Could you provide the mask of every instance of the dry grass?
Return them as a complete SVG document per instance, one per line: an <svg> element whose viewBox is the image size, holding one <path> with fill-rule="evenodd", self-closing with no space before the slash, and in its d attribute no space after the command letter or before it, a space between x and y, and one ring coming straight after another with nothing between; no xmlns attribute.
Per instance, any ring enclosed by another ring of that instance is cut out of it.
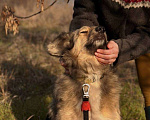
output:
<svg viewBox="0 0 150 120"><path fill-rule="evenodd" d="M7 100L9 99L8 86L7 85L9 80L14 78L12 76L13 72L10 74L7 73L7 71L2 71L4 70L0 69L0 92L1 102L9 101Z"/></svg>
<svg viewBox="0 0 150 120"><path fill-rule="evenodd" d="M51 83L56 79L56 75L62 73L63 69L59 64L58 59L52 57L47 54L43 46L46 41L53 40L56 35L63 31L68 31L69 23L71 19L72 14L71 5L67 5L63 3L57 3L56 5L41 14L26 20L21 20L20 30L19 34L15 36L11 35L5 36L4 27L3 29L4 25L1 21L0 26L0 32L4 34L0 34L0 55L1 53L0 62L1 69L0 76L1 77L0 82L2 83L0 87L0 99L6 102L0 103L0 120L4 120L7 117L8 120L26 120L30 118L34 120L44 120L46 116L48 106L51 100ZM31 6L35 4L33 0L23 5L21 0L20 2L14 0L14 3L17 2L17 4L13 4L7 1L12 6L14 6L17 15L24 16L29 15L37 11L36 5L33 7ZM5 99L7 98L11 99L8 101Z"/></svg>
<svg viewBox="0 0 150 120"><path fill-rule="evenodd" d="M0 21L0 32L3 34L0 34L0 91L0 120L5 120L7 117L7 120L26 120L30 118L30 116L32 120L44 120L47 112L47 107L51 100L51 89L53 81L57 78L56 76L62 73L63 69L60 65L58 59L50 56L45 52L44 45L47 41L53 40L53 38L63 31L68 31L70 21L71 21L73 12L72 7L72 2L68 5L60 1L49 9L41 14L26 20L21 20L20 30L19 34L15 36L11 35L6 36L3 28L4 24ZM141 92L139 88L134 62L132 61L122 65L117 69L117 73L120 77L122 83L123 89L121 96L121 107L122 115L123 120L144 120L143 102L143 98ZM32 0L27 2L23 0L13 0L13 2L10 0L0 0L0 9L5 2L14 7L16 11L16 15L22 16L26 16L36 12L40 9L36 7L36 0ZM52 0L45 0L46 3L52 2Z"/></svg>
<svg viewBox="0 0 150 120"><path fill-rule="evenodd" d="M120 65L116 71L122 84L122 89L120 105L121 109L121 115L123 120L145 120L144 105L144 101L143 96L140 89L137 77L136 69L134 61L131 61L124 64Z"/></svg>

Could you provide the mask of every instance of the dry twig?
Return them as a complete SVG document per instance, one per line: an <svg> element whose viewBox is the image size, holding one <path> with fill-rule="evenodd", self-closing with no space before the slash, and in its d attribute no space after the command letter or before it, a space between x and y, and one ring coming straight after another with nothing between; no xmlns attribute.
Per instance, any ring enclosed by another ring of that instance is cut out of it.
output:
<svg viewBox="0 0 150 120"><path fill-rule="evenodd" d="M31 120L31 118L35 117L33 116L35 115L31 115L27 120Z"/></svg>
<svg viewBox="0 0 150 120"><path fill-rule="evenodd" d="M44 0L37 0L37 1L40 1L41 4L41 10L38 12L28 16L22 17L21 16L14 15L16 18L19 18L19 19L27 19L39 14L42 12L46 11L48 9L53 6L58 1L56 0L52 3L47 8L44 9ZM39 2L37 2L38 4L37 6L39 5ZM41 1L43 1L43 2L41 2ZM43 3L43 4L42 3Z"/></svg>

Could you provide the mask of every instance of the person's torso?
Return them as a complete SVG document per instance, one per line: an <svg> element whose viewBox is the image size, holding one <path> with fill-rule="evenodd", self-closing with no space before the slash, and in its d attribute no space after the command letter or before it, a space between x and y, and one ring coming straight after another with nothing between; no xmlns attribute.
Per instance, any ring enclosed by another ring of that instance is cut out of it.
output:
<svg viewBox="0 0 150 120"><path fill-rule="evenodd" d="M150 26L150 1L144 0L95 0L96 2L96 9L98 16L98 18L100 25L105 26L109 39L113 39L122 38L128 35L133 33L136 27L143 26Z"/></svg>

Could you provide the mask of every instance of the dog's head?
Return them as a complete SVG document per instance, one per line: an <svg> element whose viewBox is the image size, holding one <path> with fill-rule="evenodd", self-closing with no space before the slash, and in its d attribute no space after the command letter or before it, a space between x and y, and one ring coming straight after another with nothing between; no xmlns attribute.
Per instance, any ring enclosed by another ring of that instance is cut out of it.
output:
<svg viewBox="0 0 150 120"><path fill-rule="evenodd" d="M91 27L85 26L71 33L63 33L61 34L51 42L50 42L48 46L48 50L51 55L60 57L61 56L67 51L74 51L74 55L79 55L81 51L89 51L87 52L94 55L94 52L98 49L106 49L107 39L107 37L105 31L103 27Z"/></svg>

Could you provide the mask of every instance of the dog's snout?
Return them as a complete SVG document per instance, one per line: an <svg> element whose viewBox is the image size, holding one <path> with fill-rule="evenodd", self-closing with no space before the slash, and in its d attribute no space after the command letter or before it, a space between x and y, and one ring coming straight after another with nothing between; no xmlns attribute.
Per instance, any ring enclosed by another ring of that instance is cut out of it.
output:
<svg viewBox="0 0 150 120"><path fill-rule="evenodd" d="M95 30L97 32L105 32L105 28L103 27L96 27Z"/></svg>

